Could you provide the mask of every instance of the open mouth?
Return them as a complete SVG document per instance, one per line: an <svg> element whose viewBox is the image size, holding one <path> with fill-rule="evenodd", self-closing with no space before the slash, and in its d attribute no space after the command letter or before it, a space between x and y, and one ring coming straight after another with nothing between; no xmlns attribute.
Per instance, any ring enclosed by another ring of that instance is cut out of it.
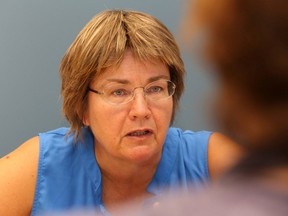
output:
<svg viewBox="0 0 288 216"><path fill-rule="evenodd" d="M126 134L129 136L143 136L153 133L149 130L142 130L140 131L136 131Z"/></svg>

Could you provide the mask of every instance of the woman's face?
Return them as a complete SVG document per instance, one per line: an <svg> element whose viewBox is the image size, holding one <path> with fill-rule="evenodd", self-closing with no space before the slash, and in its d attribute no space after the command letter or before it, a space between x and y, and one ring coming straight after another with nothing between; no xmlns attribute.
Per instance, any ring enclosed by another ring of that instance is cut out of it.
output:
<svg viewBox="0 0 288 216"><path fill-rule="evenodd" d="M112 160L120 161L126 161L136 163L148 162L152 159L160 158L163 145L169 125L171 120L173 107L173 99L171 97L156 101L152 101L144 96L142 88L136 88L133 100L127 103L115 105L107 102L102 95L91 92L88 93L88 107L83 121L85 125L90 126L95 138L95 148L97 160L100 160L108 162ZM133 89L137 87L143 87L152 81L160 78L170 80L169 70L167 66L159 61L144 63L133 57L133 55L130 51L126 51L123 62L117 67L113 67L109 68L99 77L90 84L90 88L102 91L104 86L117 85L125 84Z"/></svg>

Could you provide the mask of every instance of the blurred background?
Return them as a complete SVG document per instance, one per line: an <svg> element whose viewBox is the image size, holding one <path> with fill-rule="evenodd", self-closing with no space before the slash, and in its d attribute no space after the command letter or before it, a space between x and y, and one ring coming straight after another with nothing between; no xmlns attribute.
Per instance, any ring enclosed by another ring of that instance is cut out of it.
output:
<svg viewBox="0 0 288 216"><path fill-rule="evenodd" d="M210 74L206 72L207 68L201 61L197 53L197 41L192 48L190 54L181 43L181 35L179 30L185 11L186 0L56 0L0 0L0 138L0 157L4 156L29 138L39 133L63 126L68 126L61 112L60 81L58 72L60 60L78 33L95 14L105 9L129 9L143 11L156 17L164 23L174 35L180 46L187 73L185 80L186 90L175 118L174 126L192 130L214 130L213 124L210 119L210 99L213 93L214 83Z"/></svg>

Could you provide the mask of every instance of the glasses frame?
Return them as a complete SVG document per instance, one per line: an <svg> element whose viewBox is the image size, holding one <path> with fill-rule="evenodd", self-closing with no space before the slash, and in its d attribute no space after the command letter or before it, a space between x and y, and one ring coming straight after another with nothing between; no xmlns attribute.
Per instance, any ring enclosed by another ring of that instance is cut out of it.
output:
<svg viewBox="0 0 288 216"><path fill-rule="evenodd" d="M105 91L99 91L94 89L90 87L88 87L88 91L89 91L96 94L101 95L102 95L104 100L110 104L115 105L119 105L126 104L130 102L134 99L135 95L135 90L142 87L145 98L146 98L146 87L152 84L161 80L161 81L165 81L171 84L172 85L171 87L173 91L172 94L167 97L162 98L157 100L155 98L154 100L152 99L150 100L157 101L170 98L171 97L175 94L176 85L170 80L162 79L158 79L160 80L153 81L144 86L135 87L131 92L131 98L129 100L119 103L114 103L107 99L107 97L105 97Z"/></svg>

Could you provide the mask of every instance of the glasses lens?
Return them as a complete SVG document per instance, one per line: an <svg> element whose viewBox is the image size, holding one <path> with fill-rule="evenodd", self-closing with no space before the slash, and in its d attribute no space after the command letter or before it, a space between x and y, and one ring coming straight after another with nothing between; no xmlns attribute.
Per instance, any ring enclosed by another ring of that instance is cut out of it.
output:
<svg viewBox="0 0 288 216"><path fill-rule="evenodd" d="M147 97L154 100L159 100L167 98L173 95L175 91L175 84L172 82L168 80L159 80L148 84L145 88L145 93L146 97Z"/></svg>
<svg viewBox="0 0 288 216"><path fill-rule="evenodd" d="M130 100L132 96L132 94L131 87L130 89L127 85L119 84L113 84L106 86L104 89L104 96L108 102L115 104L120 104Z"/></svg>

